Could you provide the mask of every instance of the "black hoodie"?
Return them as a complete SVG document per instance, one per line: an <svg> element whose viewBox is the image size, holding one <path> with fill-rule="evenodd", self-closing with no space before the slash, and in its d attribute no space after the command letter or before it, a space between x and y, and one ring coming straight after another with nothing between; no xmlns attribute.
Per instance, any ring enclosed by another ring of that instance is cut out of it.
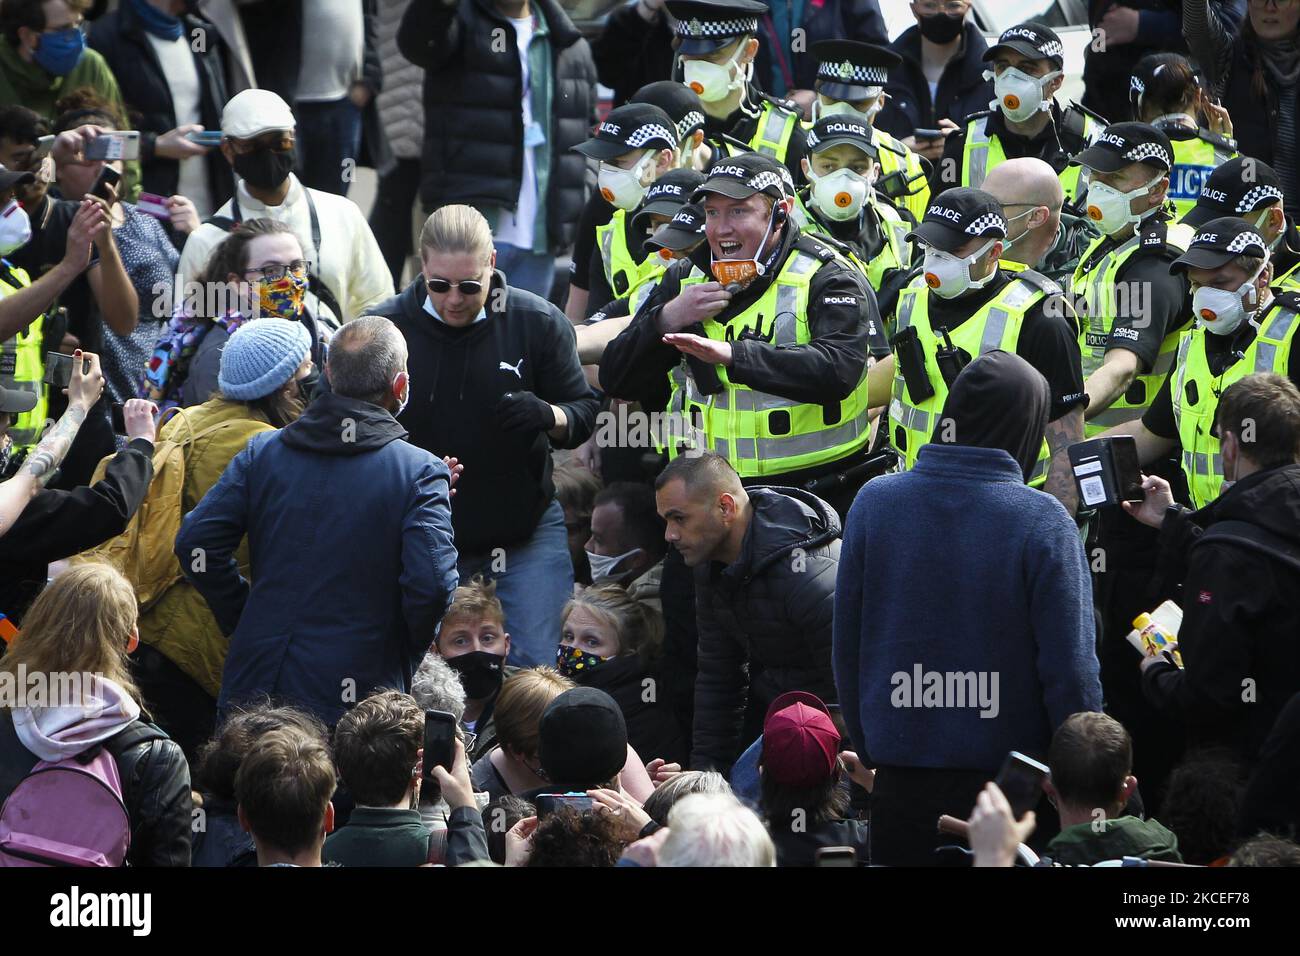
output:
<svg viewBox="0 0 1300 956"><path fill-rule="evenodd" d="M1300 569L1238 541L1228 541L1209 533L1217 522L1236 521L1258 526L1282 548L1300 549L1300 463L1258 471L1237 482L1213 502L1197 512L1173 513L1165 521L1160 534L1176 573L1181 559L1187 563L1180 603L1184 614L1178 637L1185 670L1161 662L1150 667L1143 676L1143 688L1150 701L1186 722L1190 744L1227 745L1252 764L1283 708L1300 687Z"/></svg>
<svg viewBox="0 0 1300 956"><path fill-rule="evenodd" d="M506 392L526 390L563 409L569 426L561 447L575 448L591 435L599 402L584 377L577 355L575 333L569 321L548 302L524 290L506 287L503 274L493 274L486 318L462 329L450 327L423 309L428 294L422 277L418 277L401 293L369 311L392 320L404 335L409 349L410 402L398 419L410 433L410 442L439 456L456 456L466 469L457 483L453 517L457 546L463 554L476 555L528 539L554 496L549 438L543 433L525 435L500 430L494 409Z"/></svg>
<svg viewBox="0 0 1300 956"><path fill-rule="evenodd" d="M1040 452L1050 407L1050 394L1047 380L1034 367L1014 353L996 350L981 355L964 368L954 382L932 436L932 442L1002 449L1016 459L1028 481Z"/></svg>

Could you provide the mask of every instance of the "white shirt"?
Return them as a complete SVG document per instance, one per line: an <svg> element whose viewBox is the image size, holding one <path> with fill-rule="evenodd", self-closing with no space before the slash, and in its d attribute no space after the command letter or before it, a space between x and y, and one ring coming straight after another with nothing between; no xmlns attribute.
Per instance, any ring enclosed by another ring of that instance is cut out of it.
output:
<svg viewBox="0 0 1300 956"><path fill-rule="evenodd" d="M284 202L278 206L267 206L250 196L242 180L237 181L237 196L243 219L268 218L289 224L300 241L305 256L312 260L314 270L338 299L345 314L341 319L348 322L394 294L391 274L370 228L356 203L345 197L312 189L311 193L319 218L322 250L313 250L307 192L294 175L290 173L290 186ZM203 223L187 240L179 262L178 275L182 289L202 271L215 247L228 235L216 225ZM314 295L307 295L307 305L316 316L324 311ZM233 203L228 201L217 211L220 216L233 216Z"/></svg>
<svg viewBox="0 0 1300 956"><path fill-rule="evenodd" d="M427 294L423 307L427 313L443 324L447 324L433 305ZM479 313L470 325L486 320L487 316L485 308L481 308Z"/></svg>
<svg viewBox="0 0 1300 956"><path fill-rule="evenodd" d="M532 148L524 147L522 175L516 211L502 210L494 237L495 241L527 250L532 250L537 206L537 191L536 172ZM526 131L533 121L530 98L528 48L535 30L532 17L510 20L515 29L522 74L522 115L523 127Z"/></svg>
<svg viewBox="0 0 1300 956"><path fill-rule="evenodd" d="M348 95L352 83L360 78L364 54L364 20L361 0L302 0L303 25L297 93L298 102L326 102L339 100ZM274 24L266 24L267 28L274 29Z"/></svg>
<svg viewBox="0 0 1300 956"><path fill-rule="evenodd" d="M176 126L200 123L200 84L197 67L190 45L190 38L184 33L175 40L168 40L146 32L149 41L158 59L171 94ZM179 178L177 192L193 201L201 221L212 214L212 202L206 170L207 159L202 155L179 161Z"/></svg>

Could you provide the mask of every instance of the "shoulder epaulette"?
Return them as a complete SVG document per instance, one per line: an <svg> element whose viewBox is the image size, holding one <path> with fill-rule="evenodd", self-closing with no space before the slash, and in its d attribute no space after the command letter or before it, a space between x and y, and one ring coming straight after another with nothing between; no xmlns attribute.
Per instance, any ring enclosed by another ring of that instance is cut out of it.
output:
<svg viewBox="0 0 1300 956"><path fill-rule="evenodd" d="M969 113L964 122L960 128L963 129L969 126L972 121L983 118L988 117L993 115L995 111L991 109L985 109Z"/></svg>
<svg viewBox="0 0 1300 956"><path fill-rule="evenodd" d="M1035 270L1029 268L1013 273L1015 278L1022 280L1040 290L1046 295L1058 295L1063 293L1062 287L1054 280Z"/></svg>
<svg viewBox="0 0 1300 956"><path fill-rule="evenodd" d="M1273 302L1279 305L1289 311L1300 313L1300 292L1294 291L1274 292Z"/></svg>
<svg viewBox="0 0 1300 956"><path fill-rule="evenodd" d="M825 263L842 256L847 257L851 252L845 244L831 236L818 234L802 234L794 245L794 249L813 255Z"/></svg>
<svg viewBox="0 0 1300 956"><path fill-rule="evenodd" d="M1068 104L1065 111L1066 113L1073 112L1091 117L1095 121L1103 127L1110 125L1110 121L1096 112L1072 99Z"/></svg>
<svg viewBox="0 0 1300 956"><path fill-rule="evenodd" d="M790 113L797 115L802 118L802 109L794 101L766 93L758 93L759 99L772 104Z"/></svg>
<svg viewBox="0 0 1300 956"><path fill-rule="evenodd" d="M743 152L749 152L753 151L753 147L747 142L739 139L726 133L722 133L711 138L719 144L729 144Z"/></svg>
<svg viewBox="0 0 1300 956"><path fill-rule="evenodd" d="M1197 137L1217 148L1232 152L1236 152L1238 148L1236 140L1208 130L1200 127L1197 132Z"/></svg>

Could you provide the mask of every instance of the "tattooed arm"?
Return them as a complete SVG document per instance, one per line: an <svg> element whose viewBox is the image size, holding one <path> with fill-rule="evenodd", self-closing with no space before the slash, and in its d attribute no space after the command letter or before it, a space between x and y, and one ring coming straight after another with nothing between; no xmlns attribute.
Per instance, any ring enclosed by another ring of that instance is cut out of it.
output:
<svg viewBox="0 0 1300 956"><path fill-rule="evenodd" d="M1052 458L1043 490L1057 498L1071 516L1075 516L1078 506L1078 499L1067 450L1069 445L1082 440L1084 435L1084 408L1077 406L1059 418L1048 423L1045 430L1045 435Z"/></svg>

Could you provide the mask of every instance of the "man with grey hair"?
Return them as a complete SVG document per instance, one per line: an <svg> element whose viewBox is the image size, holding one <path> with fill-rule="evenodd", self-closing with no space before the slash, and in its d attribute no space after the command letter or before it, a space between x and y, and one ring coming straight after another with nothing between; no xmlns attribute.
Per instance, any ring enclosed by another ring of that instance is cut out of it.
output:
<svg viewBox="0 0 1300 956"><path fill-rule="evenodd" d="M175 545L182 569L208 603L230 643L217 709L223 714L238 702L264 695L306 708L332 726L348 707L379 687L410 691L413 673L428 649L458 581L450 513L452 475L447 463L405 441L407 433L394 418L408 398L407 350L401 335L387 318L364 317L346 325L333 339L325 373L331 386L290 426L256 436L231 462L219 481L185 519ZM233 553L246 534L252 555L251 582L241 576ZM269 367L262 372L270 379L288 371Z"/></svg>
<svg viewBox="0 0 1300 956"><path fill-rule="evenodd" d="M624 859L631 863L664 867L774 867L776 863L775 846L760 818L733 795L721 793L696 793L684 797L674 805L669 815L669 826L628 848Z"/></svg>
<svg viewBox="0 0 1300 956"><path fill-rule="evenodd" d="M1072 275L1086 247L1101 234L1086 217L1064 211L1065 194L1057 174L1047 162L1036 157L1019 157L1004 161L989 171L982 188L1002 205L1008 233L1001 259L1001 268L1017 272L1032 269L1060 282Z"/></svg>

